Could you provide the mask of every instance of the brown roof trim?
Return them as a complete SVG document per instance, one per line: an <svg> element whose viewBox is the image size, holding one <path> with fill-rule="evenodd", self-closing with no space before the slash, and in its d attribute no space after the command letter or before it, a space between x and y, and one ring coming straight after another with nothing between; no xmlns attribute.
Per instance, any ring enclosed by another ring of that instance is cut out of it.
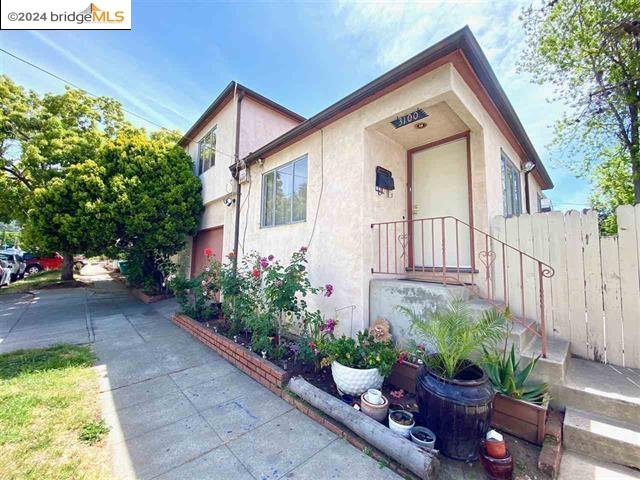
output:
<svg viewBox="0 0 640 480"><path fill-rule="evenodd" d="M469 27L466 26L369 83L244 158L245 163L249 165L260 159L268 156L305 137L367 103L432 70L447 63L461 66L459 51L469 66L493 105L502 121L497 123L507 138L511 137L516 143L516 149L523 153L523 157L531 160L537 164L534 174L540 182L543 189L553 188L553 184L547 172L505 93L498 81L489 63ZM481 100L486 109L487 103L486 98Z"/></svg>
<svg viewBox="0 0 640 480"><path fill-rule="evenodd" d="M254 91L234 81L231 81L198 119L183 136L177 143L184 148L204 127L208 121L216 115L233 97L234 90L242 91L247 95L251 97L259 103L266 106L291 119L300 122L304 122L306 118Z"/></svg>

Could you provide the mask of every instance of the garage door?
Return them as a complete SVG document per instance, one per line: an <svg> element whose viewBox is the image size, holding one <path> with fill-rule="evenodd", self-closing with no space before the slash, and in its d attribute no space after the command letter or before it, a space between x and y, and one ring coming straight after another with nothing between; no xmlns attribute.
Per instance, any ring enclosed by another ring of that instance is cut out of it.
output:
<svg viewBox="0 0 640 480"><path fill-rule="evenodd" d="M209 259L205 256L204 252L206 248L211 248L213 255L218 261L222 261L223 235L223 227L215 227L199 231L193 241L192 260L192 276L195 276L202 272L209 262Z"/></svg>

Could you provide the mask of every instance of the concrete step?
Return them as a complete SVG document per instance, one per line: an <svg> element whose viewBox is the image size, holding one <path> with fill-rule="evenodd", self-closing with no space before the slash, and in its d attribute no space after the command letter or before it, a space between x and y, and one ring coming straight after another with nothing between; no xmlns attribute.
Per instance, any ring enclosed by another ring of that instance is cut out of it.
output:
<svg viewBox="0 0 640 480"><path fill-rule="evenodd" d="M562 458L558 480L627 480L636 480L640 479L640 471L633 469L606 462L584 455L571 451L565 451Z"/></svg>
<svg viewBox="0 0 640 480"><path fill-rule="evenodd" d="M585 412L567 407L565 415L563 430L563 443L565 448L587 454L599 459L625 466L636 468L640 468L640 427L608 417L589 412Z"/></svg>
<svg viewBox="0 0 640 480"><path fill-rule="evenodd" d="M535 333L518 321L514 319L511 323L511 328L507 348L510 350L512 343L515 347L516 354L520 354L533 340L536 336ZM468 305L471 310L474 317L478 317L485 311L495 307L499 309L505 308L499 304L492 303L487 300L480 298L473 298L468 301ZM529 321L529 326L535 330L537 324L533 321Z"/></svg>
<svg viewBox="0 0 640 480"><path fill-rule="evenodd" d="M568 341L555 338L547 338L547 358L540 358L530 377L530 382L545 382L551 384L562 384L571 358L569 350L570 344ZM542 350L541 338L536 336L520 354L524 361L528 361L541 354Z"/></svg>
<svg viewBox="0 0 640 480"><path fill-rule="evenodd" d="M619 420L632 423L640 426L640 370L612 366L573 357L567 370L564 383L551 386L552 406L557 407L569 406L579 410L601 414Z"/></svg>

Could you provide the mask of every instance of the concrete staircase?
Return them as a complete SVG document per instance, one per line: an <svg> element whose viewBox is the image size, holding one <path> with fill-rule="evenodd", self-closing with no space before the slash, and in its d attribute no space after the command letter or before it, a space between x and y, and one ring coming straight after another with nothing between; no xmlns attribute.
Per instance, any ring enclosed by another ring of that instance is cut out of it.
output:
<svg viewBox="0 0 640 480"><path fill-rule="evenodd" d="M567 458L576 465L581 461L585 471L598 471L598 461L611 462L616 470L622 472L630 478L640 478L640 458L640 370L626 369L571 357L569 342L561 339L547 338L547 357L540 359L530 380L549 383L553 407L565 411L563 438L564 447L572 453ZM473 295L472 290L466 286L456 285L445 285L411 279L373 279L370 288L370 317L373 322L379 315L390 320L394 334L402 345L408 337L408 320L394 309L395 305L405 305L419 313L426 314L444 305L453 298L467 299L472 310L480 315L482 311L493 307L489 302ZM541 351L541 338L519 323L514 323L509 340L516 348L516 352L525 360L538 356ZM590 457L597 460L581 460Z"/></svg>
<svg viewBox="0 0 640 480"><path fill-rule="evenodd" d="M572 357L564 383L552 385L553 404L566 409L563 435L564 445L566 449L619 465L640 469L640 371L611 366Z"/></svg>

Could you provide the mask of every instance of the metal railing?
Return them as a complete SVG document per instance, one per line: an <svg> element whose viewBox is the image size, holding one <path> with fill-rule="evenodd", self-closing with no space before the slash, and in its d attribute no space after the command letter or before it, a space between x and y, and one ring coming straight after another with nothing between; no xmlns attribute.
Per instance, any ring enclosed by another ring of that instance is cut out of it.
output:
<svg viewBox="0 0 640 480"><path fill-rule="evenodd" d="M545 289L544 280L554 276L554 270L550 265L515 247L453 216L439 217L372 223L374 248L377 252L377 263L370 269L373 274L405 275L409 274L445 284L461 285L471 289L478 295L494 305L508 307L513 319L541 338L541 353L544 358L547 354L547 344L545 320ZM539 330L531 326L539 322Z"/></svg>

